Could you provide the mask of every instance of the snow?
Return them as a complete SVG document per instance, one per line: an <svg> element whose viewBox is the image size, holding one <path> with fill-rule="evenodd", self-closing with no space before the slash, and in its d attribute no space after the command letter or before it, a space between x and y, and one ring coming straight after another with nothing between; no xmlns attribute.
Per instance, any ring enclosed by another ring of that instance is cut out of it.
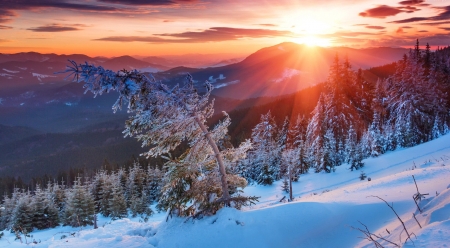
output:
<svg viewBox="0 0 450 248"><path fill-rule="evenodd" d="M365 229L359 222L367 226L370 231L404 247L450 247L450 135L445 135L435 140L410 148L393 151L379 157L366 159L363 170L372 181L360 181L358 177L361 171L348 171L348 164L337 167L335 173L309 173L300 177L299 182L293 183L294 202L280 202L281 197L288 195L281 191L281 180L270 186L251 185L245 188L245 195L262 196L256 205L239 210L228 208L221 209L216 215L194 220L174 217L165 222L166 213L156 213L147 223L140 222L138 218L112 221L104 217L99 217L99 228L94 230L91 226L80 228L64 227L32 232L33 237L27 240L41 241L32 247L74 247L78 248L91 247L178 247L374 247L374 243L358 238L364 235L353 228ZM30 247L14 239L14 234L4 231L4 236L0 241L0 247ZM430 193L419 204L423 212L419 212L411 196L417 192L412 175L415 177L420 193ZM379 196L391 204L405 224L409 233L415 233L405 245L406 235L400 222L387 204L374 196ZM421 229L413 217L413 212L422 227ZM390 247L385 241L379 241L383 246Z"/></svg>
<svg viewBox="0 0 450 248"><path fill-rule="evenodd" d="M209 77L208 80L210 83L216 83L218 79L219 80L223 80L227 78L222 74L221 74L216 78L215 78L212 76Z"/></svg>
<svg viewBox="0 0 450 248"><path fill-rule="evenodd" d="M220 88L230 85L235 84L240 82L240 80L234 80L229 82L223 83L222 83L214 85L214 88Z"/></svg>
<svg viewBox="0 0 450 248"><path fill-rule="evenodd" d="M295 76L300 74L302 72L300 71L295 69L289 68L285 68L282 74L279 78L275 80L275 83L279 83L283 81L291 78Z"/></svg>
<svg viewBox="0 0 450 248"><path fill-rule="evenodd" d="M3 68L3 70L9 73L19 73L19 71L8 70L8 69Z"/></svg>
<svg viewBox="0 0 450 248"><path fill-rule="evenodd" d="M33 78L34 77L38 77L37 78L41 83L42 81L42 79L52 77L56 77L54 76L48 75L36 73L32 73Z"/></svg>

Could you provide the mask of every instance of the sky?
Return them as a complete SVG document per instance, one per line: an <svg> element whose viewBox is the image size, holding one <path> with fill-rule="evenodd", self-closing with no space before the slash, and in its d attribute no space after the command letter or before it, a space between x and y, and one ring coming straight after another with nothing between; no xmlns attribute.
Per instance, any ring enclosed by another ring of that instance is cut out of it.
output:
<svg viewBox="0 0 450 248"><path fill-rule="evenodd" d="M189 54L215 54L222 53L249 54L261 48L284 42L292 42L323 46L344 46L357 48L386 46L391 47L412 47L418 37L423 45L427 42L433 47L450 45L450 0L337 0L279 0L275 1L229 0L220 1L216 0L0 0L0 53L13 53L33 51L43 53L70 54L85 54L91 56L108 56L132 55L151 56Z"/></svg>

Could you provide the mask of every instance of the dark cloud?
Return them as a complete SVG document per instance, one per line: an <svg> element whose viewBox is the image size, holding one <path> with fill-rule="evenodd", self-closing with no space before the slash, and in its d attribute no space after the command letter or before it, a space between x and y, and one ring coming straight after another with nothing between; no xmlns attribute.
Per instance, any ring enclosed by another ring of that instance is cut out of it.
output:
<svg viewBox="0 0 450 248"><path fill-rule="evenodd" d="M83 26L84 25L74 25L66 26L58 24L50 24L52 25L48 25L37 27L30 28L26 29L35 32L57 32L74 31L83 30L78 27Z"/></svg>
<svg viewBox="0 0 450 248"><path fill-rule="evenodd" d="M185 4L189 4L199 2L196 0L99 0L99 2L112 3L116 4L133 5L141 5L160 6L168 5Z"/></svg>
<svg viewBox="0 0 450 248"><path fill-rule="evenodd" d="M0 25L0 29L12 29L12 27L3 25Z"/></svg>
<svg viewBox="0 0 450 248"><path fill-rule="evenodd" d="M438 29L447 30L445 31L450 31L450 27L441 27Z"/></svg>
<svg viewBox="0 0 450 248"><path fill-rule="evenodd" d="M73 10L83 11L106 12L116 12L120 10L117 8L100 4L89 4L84 1L62 0L0 0L1 5L0 12L0 23L10 21L12 17L18 16L14 11L21 10L32 10L50 8L64 9Z"/></svg>
<svg viewBox="0 0 450 248"><path fill-rule="evenodd" d="M410 29L414 27L409 26L402 26L401 28L406 29Z"/></svg>
<svg viewBox="0 0 450 248"><path fill-rule="evenodd" d="M417 32L423 33L426 32L430 32L426 30L421 30Z"/></svg>
<svg viewBox="0 0 450 248"><path fill-rule="evenodd" d="M429 19L426 17L414 17L412 18L411 18L400 20L389 22L392 23L410 23L412 22L425 21Z"/></svg>
<svg viewBox="0 0 450 248"><path fill-rule="evenodd" d="M366 28L373 29L382 30L380 29L385 29L385 27L381 26L373 26L370 25L366 26Z"/></svg>
<svg viewBox="0 0 450 248"><path fill-rule="evenodd" d="M444 7L436 7L434 8L442 11L438 14L438 15L430 17L416 17L405 19L394 21L390 23L407 23L425 21L437 21L450 20L450 6L446 6Z"/></svg>
<svg viewBox="0 0 450 248"><path fill-rule="evenodd" d="M399 2L399 4L404 5L420 5L426 2L423 0L407 0Z"/></svg>
<svg viewBox="0 0 450 248"><path fill-rule="evenodd" d="M435 26L447 24L450 24L450 21L442 21L438 22L425 22L419 23L420 25Z"/></svg>
<svg viewBox="0 0 450 248"><path fill-rule="evenodd" d="M413 6L406 6L404 7L399 7L399 10L400 8L403 12L408 13L412 13L416 11L419 11L420 9Z"/></svg>
<svg viewBox="0 0 450 248"><path fill-rule="evenodd" d="M359 13L359 16L366 17L380 18L384 18L388 16L394 16L399 13L403 12L402 10L398 8L385 5L381 5L375 8L369 9L363 12Z"/></svg>
<svg viewBox="0 0 450 248"><path fill-rule="evenodd" d="M0 23L5 23L11 21L11 18L16 16L16 14L12 11L2 7L1 9L0 7Z"/></svg>
<svg viewBox="0 0 450 248"><path fill-rule="evenodd" d="M289 31L284 31L264 29L248 29L224 27L214 27L209 29L197 32L170 33L160 34L156 34L153 36L115 36L100 38L94 40L106 41L127 42L131 42L135 41L139 42L160 43L191 43L214 42L236 40L242 38L252 38L275 37L289 37L295 35Z"/></svg>

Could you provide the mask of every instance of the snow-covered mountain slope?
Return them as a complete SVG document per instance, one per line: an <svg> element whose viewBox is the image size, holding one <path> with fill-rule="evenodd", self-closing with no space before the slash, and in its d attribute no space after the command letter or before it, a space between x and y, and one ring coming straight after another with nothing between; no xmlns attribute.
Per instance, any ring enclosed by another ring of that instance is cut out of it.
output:
<svg viewBox="0 0 450 248"><path fill-rule="evenodd" d="M39 242L32 247L125 247L129 248L134 247L374 247L373 243L359 238L365 235L354 228L366 229L363 224L372 232L404 247L450 247L450 134L440 138L412 148L398 150L379 157L366 159L363 170L371 180L359 181L360 171L349 171L346 165L338 166L335 173L310 173L301 177L299 181L293 184L294 202L280 202L281 198L287 194L281 191L281 181L271 186L250 185L245 190L245 194L261 196L259 204L240 210L228 208L220 210L217 215L196 220L179 218L172 218L165 222L165 213L157 213L145 224L136 219L125 219L114 221L100 217L98 230L91 227L78 228L62 227L41 231L34 231L27 241L34 240ZM0 240L0 247L29 247L14 238L13 234L6 232ZM414 244L409 240L405 245L406 235L401 224L392 210L381 200L373 196L379 196L391 204L405 224ZM412 197L417 192L412 175L415 176L420 193L430 193L419 204L423 212L418 211ZM384 241L379 240L382 245L388 247L393 246ZM413 217L414 212L417 222Z"/></svg>

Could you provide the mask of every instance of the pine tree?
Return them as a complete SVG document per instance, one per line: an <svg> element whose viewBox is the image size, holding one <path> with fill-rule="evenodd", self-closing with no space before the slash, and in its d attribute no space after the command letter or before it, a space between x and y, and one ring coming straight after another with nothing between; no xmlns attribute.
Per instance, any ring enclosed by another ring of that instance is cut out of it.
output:
<svg viewBox="0 0 450 248"><path fill-rule="evenodd" d="M406 59L398 68L396 74L388 79L389 84L388 109L390 116L388 123L393 129L394 137L397 147L408 147L416 145L429 140L431 136L433 124L436 115L443 115L444 111L443 105L440 101L442 93L432 79L425 76L420 50L417 42L414 52L410 52Z"/></svg>
<svg viewBox="0 0 450 248"><path fill-rule="evenodd" d="M307 143L309 147L308 155L310 162L313 166L315 168L315 172L319 172L323 169L322 162L322 156L324 148L324 137L326 130L324 123L325 115L324 97L322 93L315 108L312 113L313 114L307 128Z"/></svg>
<svg viewBox="0 0 450 248"><path fill-rule="evenodd" d="M277 174L276 180L281 179L282 175L285 174L286 169L282 165L282 155L285 150L286 150L289 127L289 121L287 117L285 117L283 124L276 137L276 151L275 155L276 155L273 162L273 166L278 170L276 174Z"/></svg>
<svg viewBox="0 0 450 248"><path fill-rule="evenodd" d="M82 185L80 177L74 182L73 186L67 193L67 195L64 212L64 225L69 225L75 227L90 225L92 225L94 220L95 206L94 200L92 196L89 192L87 185Z"/></svg>
<svg viewBox="0 0 450 248"><path fill-rule="evenodd" d="M32 198L31 207L33 211L33 215L32 219L33 223L33 226L40 230L48 228L52 228L58 226L59 222L59 212L55 204L52 199L49 188L42 190L39 185L36 185L36 189Z"/></svg>
<svg viewBox="0 0 450 248"><path fill-rule="evenodd" d="M276 125L270 111L266 115L262 115L260 123L256 125L252 132L252 138L253 148L249 153L248 166L250 167L247 172L251 180L253 180L259 184L269 185L278 178L280 170L280 163L278 160L279 150L277 146L277 142L275 141L276 129Z"/></svg>
<svg viewBox="0 0 450 248"><path fill-rule="evenodd" d="M4 208L0 213L0 230L8 229L8 230L12 228L14 224L13 214L16 206L22 193L21 192L18 188L14 188L13 191L12 195L10 198L8 195L4 195L2 207Z"/></svg>
<svg viewBox="0 0 450 248"><path fill-rule="evenodd" d="M122 189L118 181L114 181L112 187L111 197L108 202L108 209L109 215L114 221L114 219L118 219L126 217L128 215L127 210L127 205L123 190Z"/></svg>
<svg viewBox="0 0 450 248"><path fill-rule="evenodd" d="M18 197L17 204L14 209L12 215L12 229L16 232L20 232L25 234L31 232L33 229L33 218L32 199L31 195L29 191L20 193Z"/></svg>
<svg viewBox="0 0 450 248"><path fill-rule="evenodd" d="M137 137L142 142L143 146L152 146L144 155L150 157L160 156L174 150L183 142L187 141L189 148L182 164L191 168L198 165L189 162L213 163L217 168L217 172L210 175L218 177L221 189L215 196L216 205L225 206L230 206L231 202L239 201L239 205L245 197L236 198L230 197L230 190L234 189L235 185L227 185L236 179L237 175L228 175L224 155L235 157L239 155L228 154L233 151L238 153L242 150L250 148L249 141L244 142L240 148L220 151L217 144L227 133L227 128L230 123L228 115L224 113L225 119L209 131L205 121L213 115L214 101L209 101L209 97L213 87L211 83L205 82L206 94L199 95L191 75L187 76L183 86L178 85L171 89L166 85L135 70L131 71L122 70L118 72L114 72L87 64L77 64L71 60L72 65L64 72L74 74L74 81L80 82L84 80L86 90L90 91L96 95L106 93L115 90L119 92L119 98L113 106L114 111L119 110L124 102L128 102L128 111L135 114L126 123L125 135ZM249 197L247 203L251 203L253 198ZM201 157L205 160L196 160ZM200 155L195 152L205 153ZM165 180L169 183L172 180ZM206 204L210 203L209 198Z"/></svg>

